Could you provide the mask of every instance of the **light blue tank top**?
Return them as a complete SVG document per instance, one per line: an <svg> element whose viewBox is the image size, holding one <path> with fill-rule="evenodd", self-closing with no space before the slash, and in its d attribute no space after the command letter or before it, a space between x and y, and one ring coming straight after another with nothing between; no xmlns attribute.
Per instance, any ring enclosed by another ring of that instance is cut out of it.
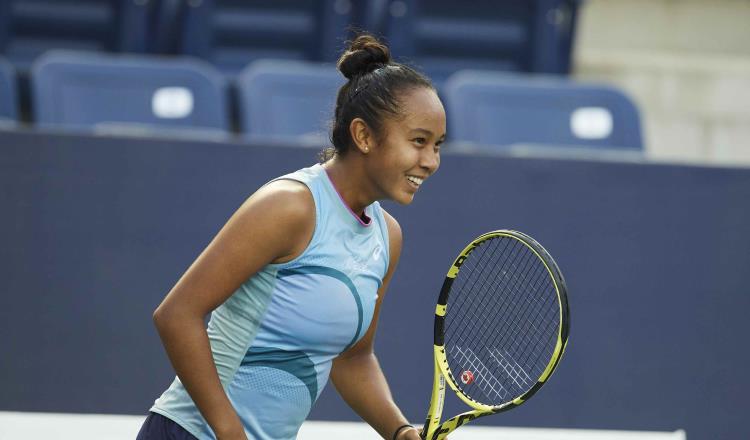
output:
<svg viewBox="0 0 750 440"><path fill-rule="evenodd" d="M315 204L315 229L310 243L301 255L288 263L268 265L249 279L224 303L212 313L207 330L214 359L224 389L242 421L249 439L268 440L294 439L301 425L327 382L333 359L364 336L372 320L377 294L389 264L389 245L387 227L379 204L375 202L364 210L369 222L365 222L350 210L338 193L321 165L316 165L276 179L290 179L304 183L312 194ZM151 410L175 421L199 439L216 439L179 379L175 378L172 384L156 401Z"/></svg>

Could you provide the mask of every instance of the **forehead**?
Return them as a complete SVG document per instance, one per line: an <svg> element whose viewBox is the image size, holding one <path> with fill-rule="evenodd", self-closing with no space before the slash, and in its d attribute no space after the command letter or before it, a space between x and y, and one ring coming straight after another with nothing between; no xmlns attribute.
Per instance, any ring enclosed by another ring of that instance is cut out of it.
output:
<svg viewBox="0 0 750 440"><path fill-rule="evenodd" d="M402 117L396 122L404 128L410 129L415 128L422 128L431 130L439 136L445 133L446 120L445 113L442 103L434 90L425 87L421 87L403 93L400 99Z"/></svg>

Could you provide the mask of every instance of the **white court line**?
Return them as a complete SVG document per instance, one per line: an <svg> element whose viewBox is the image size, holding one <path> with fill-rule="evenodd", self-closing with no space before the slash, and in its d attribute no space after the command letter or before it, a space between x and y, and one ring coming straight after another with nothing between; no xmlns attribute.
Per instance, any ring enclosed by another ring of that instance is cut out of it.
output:
<svg viewBox="0 0 750 440"><path fill-rule="evenodd" d="M134 440L136 435L145 416L73 414L5 412L0 411L0 440ZM512 440L686 440L686 433L682 430L670 432L550 429L464 426L450 435L451 440L495 440L499 439ZM365 423L307 421L303 426L298 436L298 440L350 440L354 438L361 440L375 440L381 438Z"/></svg>

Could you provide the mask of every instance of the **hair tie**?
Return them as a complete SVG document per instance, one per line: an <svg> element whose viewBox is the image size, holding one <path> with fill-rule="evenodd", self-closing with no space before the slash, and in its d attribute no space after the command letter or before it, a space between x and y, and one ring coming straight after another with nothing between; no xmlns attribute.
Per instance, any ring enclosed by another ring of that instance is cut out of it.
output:
<svg viewBox="0 0 750 440"><path fill-rule="evenodd" d="M348 103L349 102L353 101L355 97L365 90L370 86L370 82L367 82L363 85L358 85L352 93L348 99ZM379 71L385 69L390 66L387 64L381 64L380 66L373 70L369 72L364 73L359 77L364 77L364 75L368 74L374 74Z"/></svg>
<svg viewBox="0 0 750 440"><path fill-rule="evenodd" d="M370 83L368 83L361 86L358 86L350 96L348 100L348 102L349 102L353 101L356 96L361 92L368 88L369 84Z"/></svg>

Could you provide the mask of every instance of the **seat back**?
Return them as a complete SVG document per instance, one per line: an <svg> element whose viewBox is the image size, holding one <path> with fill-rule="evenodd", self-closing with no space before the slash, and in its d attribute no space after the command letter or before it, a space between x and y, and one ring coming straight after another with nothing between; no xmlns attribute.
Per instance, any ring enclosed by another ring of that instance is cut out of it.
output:
<svg viewBox="0 0 750 440"><path fill-rule="evenodd" d="M50 49L63 49L87 51L142 52L146 49L150 2L133 0L0 0L0 50L20 69L25 71L37 56Z"/></svg>
<svg viewBox="0 0 750 440"><path fill-rule="evenodd" d="M32 104L34 119L40 125L55 125L76 128L92 127L104 124L127 124L179 128L200 128L228 130L228 109L225 80L218 72L202 61L189 59L165 59L142 56L123 56L53 51L44 55L33 65L31 75Z"/></svg>
<svg viewBox="0 0 750 440"><path fill-rule="evenodd" d="M284 138L296 138L305 137L320 140L327 137L329 122L333 117L336 93L345 80L333 65L293 61L279 61L263 60L251 64L237 77L241 128L246 137L258 136Z"/></svg>
<svg viewBox="0 0 750 440"><path fill-rule="evenodd" d="M5 60L0 57L0 121L14 121L18 119L17 98L17 87L15 69Z"/></svg>
<svg viewBox="0 0 750 440"><path fill-rule="evenodd" d="M262 58L320 61L331 61L335 59L343 45L351 18L351 5L349 1L335 0L203 0L199 2L187 2L183 16L183 25L181 35L181 53L199 57L210 61L227 73L237 73L251 62Z"/></svg>
<svg viewBox="0 0 750 440"><path fill-rule="evenodd" d="M461 69L479 69L566 74L569 70L570 46L574 28L578 0L477 0L469 2L458 2L451 0L391 0L384 23L384 31L394 53L404 61L413 64L422 69L439 85L452 73ZM368 22L378 22L371 17Z"/></svg>
<svg viewBox="0 0 750 440"><path fill-rule="evenodd" d="M476 143L491 146L522 143L639 149L643 149L640 119L638 111L633 102L619 90L609 86L579 83L560 78L542 77L533 78L490 72L462 71L449 78L445 85L444 94L449 125L448 132L451 140Z"/></svg>

